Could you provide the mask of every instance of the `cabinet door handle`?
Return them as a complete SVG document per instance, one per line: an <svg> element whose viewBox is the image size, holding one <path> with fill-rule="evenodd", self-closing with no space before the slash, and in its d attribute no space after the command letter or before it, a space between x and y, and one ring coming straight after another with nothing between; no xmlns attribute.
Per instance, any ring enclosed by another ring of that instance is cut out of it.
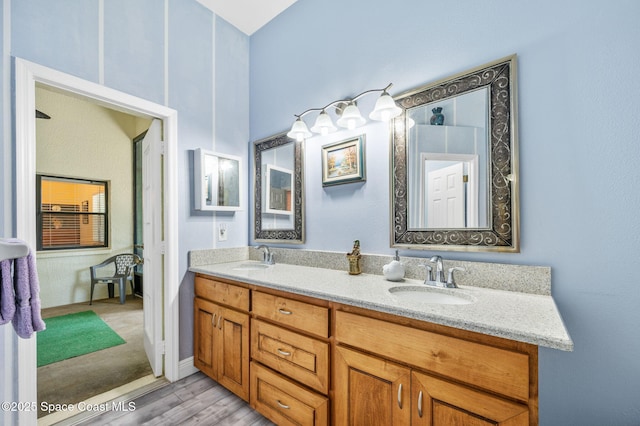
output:
<svg viewBox="0 0 640 426"><path fill-rule="evenodd" d="M216 320L217 314L214 313L212 319L212 326L215 327L216 327Z"/></svg>
<svg viewBox="0 0 640 426"><path fill-rule="evenodd" d="M278 400L276 401L279 406L284 409L290 409L290 407L289 406L284 404L279 401L281 400Z"/></svg>
<svg viewBox="0 0 640 426"><path fill-rule="evenodd" d="M281 349L280 350L278 347L277 352L284 356L291 356L291 352L285 351Z"/></svg>
<svg viewBox="0 0 640 426"><path fill-rule="evenodd" d="M403 385L401 384L400 383L398 390L397 400L399 408L402 409L402 389Z"/></svg>
<svg viewBox="0 0 640 426"><path fill-rule="evenodd" d="M421 419L423 416L422 406L423 402L423 393L424 392L420 391L418 397L418 414Z"/></svg>
<svg viewBox="0 0 640 426"><path fill-rule="evenodd" d="M278 308L278 312L281 314L286 315L291 315L292 313L292 311L289 311L281 308L279 310Z"/></svg>
<svg viewBox="0 0 640 426"><path fill-rule="evenodd" d="M223 318L221 314L218 318L218 323L217 327L220 329L222 328L221 321Z"/></svg>

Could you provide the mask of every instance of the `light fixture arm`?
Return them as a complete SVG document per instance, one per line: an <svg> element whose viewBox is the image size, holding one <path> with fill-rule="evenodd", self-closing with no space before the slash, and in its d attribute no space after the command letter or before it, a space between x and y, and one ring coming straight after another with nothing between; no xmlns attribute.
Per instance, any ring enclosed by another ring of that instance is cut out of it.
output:
<svg viewBox="0 0 640 426"><path fill-rule="evenodd" d="M354 97L351 101L352 102L356 101L359 98L366 94L374 92L387 92L393 85L393 83L389 83L385 88L381 89L371 89L363 92Z"/></svg>
<svg viewBox="0 0 640 426"><path fill-rule="evenodd" d="M374 110L369 114L369 118L378 121L385 121L400 114L402 109L395 104L395 102L387 92L394 84L390 83L386 87L379 89L371 89L363 92L350 99L343 99L333 101L321 108L310 108L299 114L294 114L296 120L291 129L287 134L291 138L301 141L315 133L319 133L323 135L336 130L329 115L327 114L326 109L331 107L335 108L336 112L340 117L337 121L337 125L344 128L352 129L362 125L367 121L362 116L357 106L357 100L367 94L374 92L383 92L376 102ZM302 117L313 111L319 111L320 113L310 132L302 118Z"/></svg>
<svg viewBox="0 0 640 426"><path fill-rule="evenodd" d="M374 92L381 92L386 93L393 85L393 83L389 83L387 86L381 89L371 89L363 92L357 95L351 99L344 99L333 101L321 108L311 108L306 110L300 114L294 114L294 117L301 118L305 115L311 112L316 111L324 111L328 108L333 107L340 104L348 104L354 102L358 99L366 94Z"/></svg>

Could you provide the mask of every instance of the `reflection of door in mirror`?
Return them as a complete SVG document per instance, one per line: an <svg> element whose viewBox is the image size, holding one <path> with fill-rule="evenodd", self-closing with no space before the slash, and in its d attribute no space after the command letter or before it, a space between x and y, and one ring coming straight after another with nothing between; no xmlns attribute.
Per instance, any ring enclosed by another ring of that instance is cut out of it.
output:
<svg viewBox="0 0 640 426"><path fill-rule="evenodd" d="M407 161L408 195L408 228L413 229L440 229L487 228L489 223L488 200L490 195L488 173L489 168L488 125L488 89L484 88L463 95L418 106L407 110L408 122L412 123L408 133ZM440 107L444 116L444 125L431 125L432 110ZM447 170L441 169L445 166L453 167Z"/></svg>
<svg viewBox="0 0 640 426"><path fill-rule="evenodd" d="M262 201L262 229L272 229L289 230L294 229L294 218L292 204L292 196L295 192L295 181L293 176L294 160L294 144L290 143L262 151Z"/></svg>
<svg viewBox="0 0 640 426"><path fill-rule="evenodd" d="M281 168L271 165L267 165L266 188L268 194L267 198L268 202L265 210L267 213L292 215L292 210L291 198L293 187L293 174L291 170Z"/></svg>
<svg viewBox="0 0 640 426"><path fill-rule="evenodd" d="M416 220L415 229L468 228L477 228L481 215L483 223L486 219L486 202L479 201L478 174L478 155L469 154L421 153L421 161L419 199L417 207L418 211L411 216ZM481 213L479 209L480 204L485 207Z"/></svg>

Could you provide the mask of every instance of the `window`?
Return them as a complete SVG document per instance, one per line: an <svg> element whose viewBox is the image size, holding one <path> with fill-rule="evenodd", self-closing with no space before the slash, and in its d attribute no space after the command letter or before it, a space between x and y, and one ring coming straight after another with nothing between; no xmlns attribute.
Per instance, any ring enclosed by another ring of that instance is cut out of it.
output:
<svg viewBox="0 0 640 426"><path fill-rule="evenodd" d="M108 247L108 209L107 182L49 176L37 175L37 222L38 250L75 249Z"/></svg>

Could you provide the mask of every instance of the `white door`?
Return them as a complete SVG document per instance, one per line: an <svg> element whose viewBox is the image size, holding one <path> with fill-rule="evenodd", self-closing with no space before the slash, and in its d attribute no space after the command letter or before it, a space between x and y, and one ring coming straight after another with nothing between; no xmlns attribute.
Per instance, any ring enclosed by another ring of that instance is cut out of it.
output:
<svg viewBox="0 0 640 426"><path fill-rule="evenodd" d="M142 142L143 157L142 162L143 207L144 283L143 296L144 318L143 322L144 332L144 347L154 375L159 378L163 373L163 359L164 349L162 320L163 276L163 210L162 137L162 121L154 119Z"/></svg>
<svg viewBox="0 0 640 426"><path fill-rule="evenodd" d="M464 166L461 161L456 164L427 173L427 192L428 196L427 219L427 224L428 228L462 228L465 226L464 221L465 211L463 178Z"/></svg>

